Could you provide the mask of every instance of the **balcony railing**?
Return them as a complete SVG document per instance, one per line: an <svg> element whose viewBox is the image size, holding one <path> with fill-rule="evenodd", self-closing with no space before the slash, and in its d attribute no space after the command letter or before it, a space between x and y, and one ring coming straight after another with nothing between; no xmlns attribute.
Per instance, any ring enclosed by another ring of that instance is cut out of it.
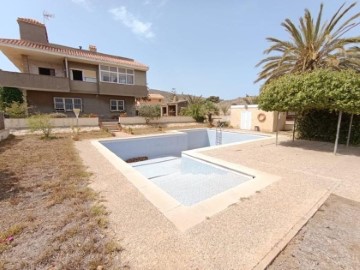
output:
<svg viewBox="0 0 360 270"><path fill-rule="evenodd" d="M70 88L69 81L67 78L42 75L23 73L3 71L0 71L0 85L9 87L22 88L30 90L47 91L66 92L70 92Z"/></svg>
<svg viewBox="0 0 360 270"><path fill-rule="evenodd" d="M144 97L148 95L147 87L143 85L126 85L101 82L100 83L92 82L69 80L68 78L24 73L1 71L0 69L0 86L3 86L19 88L30 90L60 92L69 92L89 94L98 94L120 96L125 96Z"/></svg>
<svg viewBox="0 0 360 270"><path fill-rule="evenodd" d="M125 96L144 97L148 95L148 91L146 86L138 85L127 85L102 82L100 82L99 85L100 86L99 91L100 89L99 94L110 95Z"/></svg>

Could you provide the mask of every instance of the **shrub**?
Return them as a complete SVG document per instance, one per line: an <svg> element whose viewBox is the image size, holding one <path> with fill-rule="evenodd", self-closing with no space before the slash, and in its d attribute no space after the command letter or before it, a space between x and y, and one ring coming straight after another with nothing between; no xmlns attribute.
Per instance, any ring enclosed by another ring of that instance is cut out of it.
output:
<svg viewBox="0 0 360 270"><path fill-rule="evenodd" d="M40 131L43 133L44 137L45 138L49 138L51 134L53 126L52 125L50 116L45 114L37 114L39 115L34 115L30 117L27 119L29 127L31 132Z"/></svg>
<svg viewBox="0 0 360 270"><path fill-rule="evenodd" d="M5 108L5 113L11 118L22 118L26 117L26 113L27 107L25 103L16 102L12 102L10 106Z"/></svg>
<svg viewBox="0 0 360 270"><path fill-rule="evenodd" d="M50 113L49 116L51 118L67 118L67 115L65 113L61 113L58 112L54 113Z"/></svg>
<svg viewBox="0 0 360 270"><path fill-rule="evenodd" d="M160 105L141 105L139 109L139 116L141 116L145 118L147 124L149 124L150 120L157 118L159 118L161 115Z"/></svg>
<svg viewBox="0 0 360 270"><path fill-rule="evenodd" d="M311 110L304 113L298 117L297 121L296 128L298 132L298 137L301 139L316 140L330 142L335 142L338 118L338 112L330 112L326 110ZM354 145L360 145L360 115L354 115L353 119L351 136L350 143ZM346 143L350 121L350 115L343 113L342 117L341 126L340 132L339 143Z"/></svg>
<svg viewBox="0 0 360 270"><path fill-rule="evenodd" d="M0 109L4 109L3 110L7 107L10 107L13 102L24 103L22 91L16 88L6 87L0 87Z"/></svg>

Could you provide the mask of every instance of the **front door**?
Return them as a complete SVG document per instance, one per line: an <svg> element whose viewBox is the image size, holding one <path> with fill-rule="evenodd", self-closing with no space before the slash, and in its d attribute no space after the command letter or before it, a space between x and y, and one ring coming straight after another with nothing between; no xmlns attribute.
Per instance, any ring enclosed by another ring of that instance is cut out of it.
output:
<svg viewBox="0 0 360 270"><path fill-rule="evenodd" d="M250 111L243 111L242 113L241 111L241 116L240 127L241 129L250 130L251 128L251 118L252 116Z"/></svg>

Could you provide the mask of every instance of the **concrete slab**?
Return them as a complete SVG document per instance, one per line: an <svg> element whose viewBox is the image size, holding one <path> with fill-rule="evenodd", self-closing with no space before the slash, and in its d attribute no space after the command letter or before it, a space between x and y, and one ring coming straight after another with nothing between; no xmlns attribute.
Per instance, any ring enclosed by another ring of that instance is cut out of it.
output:
<svg viewBox="0 0 360 270"><path fill-rule="evenodd" d="M91 186L102 194L106 200L105 204L110 212L110 225L125 249L122 260L133 269L245 269L264 268L271 257L277 254L276 249L280 248L312 213L330 192L355 200L360 201L360 184L358 164L360 164L360 148L347 149L340 147L337 157L332 154L332 144L300 141L293 143L285 138L281 138L280 145L276 147L274 141L263 141L225 147L199 153L209 157L246 167L270 175L276 175L282 178L249 197L240 199L223 210L185 230L179 230L168 218L143 196L135 186L87 141L76 142L76 146L85 165L94 173ZM188 227L188 219L183 217L181 226ZM179 208L178 212L184 211Z"/></svg>

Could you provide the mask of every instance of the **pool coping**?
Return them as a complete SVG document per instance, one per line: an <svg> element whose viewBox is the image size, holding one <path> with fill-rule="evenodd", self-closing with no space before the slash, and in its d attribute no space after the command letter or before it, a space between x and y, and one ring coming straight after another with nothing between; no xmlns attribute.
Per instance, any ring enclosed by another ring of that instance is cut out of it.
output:
<svg viewBox="0 0 360 270"><path fill-rule="evenodd" d="M92 140L91 143L114 167L126 177L129 182L133 184L144 197L149 201L169 220L175 225L178 230L184 231L200 223L239 201L252 195L276 181L278 181L281 177L273 175L237 164L232 163L219 159L205 155L201 152L213 149L248 143L255 141L268 140L274 138L272 136L240 142L207 147L184 151L182 153L191 157L199 159L223 167L253 176L254 178L241 184L191 206L185 206L183 205L147 178L100 143L100 141L119 140L169 135L168 133L181 132L182 130L161 134L153 134L112 139L114 138Z"/></svg>

